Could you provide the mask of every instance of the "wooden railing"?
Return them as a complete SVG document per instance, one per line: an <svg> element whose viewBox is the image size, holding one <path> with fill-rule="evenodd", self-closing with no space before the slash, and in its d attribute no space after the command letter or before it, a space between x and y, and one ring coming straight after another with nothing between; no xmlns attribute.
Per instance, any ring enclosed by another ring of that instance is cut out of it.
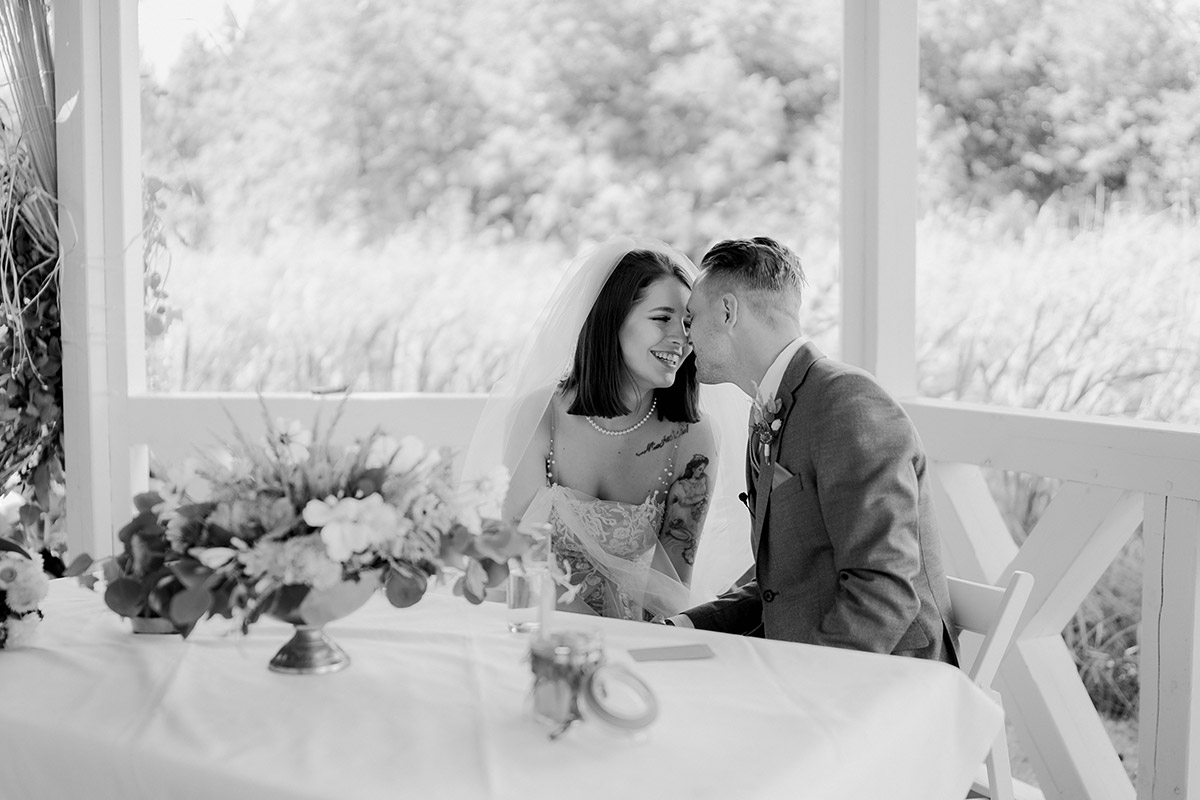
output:
<svg viewBox="0 0 1200 800"><path fill-rule="evenodd" d="M1188 797L1192 786L1200 787L1200 747L1192 733L1200 729L1200 703L1197 699L1200 550L1200 430L916 399L904 402L926 445L949 572L970 579L999 583L1015 568L1033 573L1037 582L1012 649L996 682L1045 797L1096 800ZM1061 634L1071 616L1140 524L1144 538L1143 623L1140 644L1140 731L1138 785L1135 792L1087 694ZM300 395L241 396L240 395L133 396L128 406L138 449L150 446L155 456L170 462L230 433L231 419L250 434L263 430L264 413L309 422L319 413L328 422L342 398ZM353 437L380 425L394 435L416 434L429 443L465 449L482 407L482 395L363 395L348 399L337 433ZM985 483L983 468L1011 470L1062 480L1061 487L1024 543L1017 548Z"/></svg>
<svg viewBox="0 0 1200 800"><path fill-rule="evenodd" d="M1187 797L1200 787L1200 755L1194 737L1200 719L1197 696L1200 548L1200 430L1177 426L1137 423L915 399L905 404L920 432L933 465L934 489L949 571L964 577L998 583L1016 569L1031 572L1037 580L1013 649L1002 668L998 684L1025 751L1031 757L1044 795L1049 798L1132 798L1136 794L1082 684L1061 632L1117 554L1141 526L1144 548L1139 676L1140 686L1139 757L1136 797L1148 799ZM984 467L1035 474L1064 482L1021 547L1014 544L988 489L982 471Z"/></svg>

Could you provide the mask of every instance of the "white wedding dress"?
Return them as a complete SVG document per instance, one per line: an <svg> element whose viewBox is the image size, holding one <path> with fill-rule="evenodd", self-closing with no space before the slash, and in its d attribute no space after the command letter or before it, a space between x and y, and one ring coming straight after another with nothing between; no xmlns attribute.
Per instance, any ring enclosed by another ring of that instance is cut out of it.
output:
<svg viewBox="0 0 1200 800"><path fill-rule="evenodd" d="M637 504L596 498L560 483L554 469L554 428L552 424L550 448L545 457L547 485L538 490L522 518L522 523L548 523L552 528L552 551L557 560L570 570L572 584L579 586L577 600L600 616L639 620L656 615L672 615L689 606L689 590L679 580L664 553L655 558L666 505L667 488L662 486L649 490L645 499ZM666 474L673 474L677 445L668 451L665 467Z"/></svg>
<svg viewBox="0 0 1200 800"><path fill-rule="evenodd" d="M640 504L601 500L560 484L555 484L539 490L522 521L547 521L552 527L552 550L558 562L570 570L572 583L579 585L578 599L598 615L626 619L643 619L646 605L645 587L650 581L654 551L665 508L665 501L652 495ZM685 607L687 594L685 588L681 601L668 608L661 602L650 601L650 605L659 607L658 613L676 613ZM600 564L592 557L598 547L604 553ZM605 570L604 564L620 564L618 571ZM626 581L618 580L617 575L625 575Z"/></svg>

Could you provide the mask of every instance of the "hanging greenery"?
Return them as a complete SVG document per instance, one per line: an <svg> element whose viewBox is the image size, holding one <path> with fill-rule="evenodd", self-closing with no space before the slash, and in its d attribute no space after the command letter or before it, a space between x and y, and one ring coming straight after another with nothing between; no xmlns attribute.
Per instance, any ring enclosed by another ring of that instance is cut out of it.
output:
<svg viewBox="0 0 1200 800"><path fill-rule="evenodd" d="M60 571L65 539L62 529L63 493L62 345L59 306L59 277L61 262L58 227L54 73L50 42L50 8L46 0L6 0L0 7L0 58L12 103L0 109L0 309L0 375L5 395L0 407L0 492L21 494L20 522L9 531L0 531L32 551L42 551L49 572Z"/></svg>

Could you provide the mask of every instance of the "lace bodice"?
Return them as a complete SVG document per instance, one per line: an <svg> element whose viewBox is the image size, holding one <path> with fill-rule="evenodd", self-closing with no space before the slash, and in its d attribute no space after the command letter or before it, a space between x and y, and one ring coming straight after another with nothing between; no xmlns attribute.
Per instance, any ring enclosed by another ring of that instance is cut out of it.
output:
<svg viewBox="0 0 1200 800"><path fill-rule="evenodd" d="M574 582L581 585L578 598L599 615L629 619L643 619L643 591L652 563L666 503L654 493L640 504L600 500L556 483L543 489L549 504L548 520L553 527L552 549L556 557L570 569Z"/></svg>
<svg viewBox="0 0 1200 800"><path fill-rule="evenodd" d="M657 540L666 504L655 492L640 504L600 500L560 485L550 487L554 497L551 521L559 529L564 516L559 510L565 506L570 508L570 518L577 520L591 537L601 543L606 552L627 559L634 559L650 555ZM564 553L570 550L572 536L569 530L561 530L556 545L560 544Z"/></svg>
<svg viewBox="0 0 1200 800"><path fill-rule="evenodd" d="M665 512L668 481L663 477L648 492L641 504L600 499L558 483L555 467L554 428L552 423L550 446L546 456L547 486L540 490L529 510L553 525L552 549L556 557L565 563L581 587L578 598L599 615L631 619L643 619L647 592L660 596L661 575L651 579L652 564ZM670 476L674 468L675 447L667 452L663 475Z"/></svg>

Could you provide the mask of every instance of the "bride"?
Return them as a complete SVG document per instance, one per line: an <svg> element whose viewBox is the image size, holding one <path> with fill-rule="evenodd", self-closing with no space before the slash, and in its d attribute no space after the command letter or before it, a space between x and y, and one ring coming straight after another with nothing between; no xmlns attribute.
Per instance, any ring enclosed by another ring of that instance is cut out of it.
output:
<svg viewBox="0 0 1200 800"><path fill-rule="evenodd" d="M746 405L730 410L737 397L708 386L702 401L685 328L686 307L696 270L685 256L659 241L618 236L576 259L540 316L513 370L492 390L466 458L466 473L481 472L500 459L512 474L504 515L524 523L549 523L555 560L568 568L579 592L564 609L628 619L671 615L728 587L750 563L744 511L731 509L737 490L736 469L721 470L721 465L739 464L745 441ZM714 419L733 433L716 436ZM717 415L701 412L721 408Z"/></svg>

